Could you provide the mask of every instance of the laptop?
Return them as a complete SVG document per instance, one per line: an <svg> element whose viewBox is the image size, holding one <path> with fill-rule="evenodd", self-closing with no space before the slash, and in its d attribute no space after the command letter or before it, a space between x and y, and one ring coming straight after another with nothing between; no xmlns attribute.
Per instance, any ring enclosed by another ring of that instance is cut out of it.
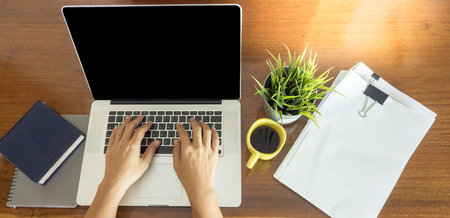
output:
<svg viewBox="0 0 450 218"><path fill-rule="evenodd" d="M95 101L92 103L76 203L83 206L91 204L104 174L105 158L109 137L115 125L120 125L126 115L136 116L143 113L146 122L151 120L154 124L141 142L142 151L154 140L160 140L162 144L153 158L149 168L137 182L130 187L120 203L121 206L189 206L189 199L173 168L172 156L173 140L178 135L174 126L179 121L190 131L189 118L193 117L217 128L220 136L219 157L215 178L215 189L218 202L220 207L238 207L241 202L241 117L240 108L241 78L241 30L242 10L238 4L224 4L220 5L149 5L127 6L66 6L61 9L88 85Z"/></svg>

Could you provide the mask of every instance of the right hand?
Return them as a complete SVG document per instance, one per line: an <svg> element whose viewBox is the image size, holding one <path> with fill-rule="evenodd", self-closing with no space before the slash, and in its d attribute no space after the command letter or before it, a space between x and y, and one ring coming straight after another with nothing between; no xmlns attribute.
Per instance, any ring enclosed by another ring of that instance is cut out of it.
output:
<svg viewBox="0 0 450 218"><path fill-rule="evenodd" d="M180 140L174 140L173 159L174 168L189 197L194 217L222 217L215 194L213 181L218 160L219 138L218 134L214 127L210 129L203 121L198 122L192 117L190 121L193 131L193 141L191 142L188 134L183 126L179 122L176 126Z"/></svg>
<svg viewBox="0 0 450 218"><path fill-rule="evenodd" d="M179 134L180 140L175 140L175 145L173 151L173 156L174 168L188 195L200 192L206 189L214 189L213 180L218 159L219 138L217 132L214 127L211 130L203 121L197 122L193 117L190 121L193 131L193 139L192 143L182 124L178 123L176 127ZM202 131L203 133L203 139L202 136Z"/></svg>

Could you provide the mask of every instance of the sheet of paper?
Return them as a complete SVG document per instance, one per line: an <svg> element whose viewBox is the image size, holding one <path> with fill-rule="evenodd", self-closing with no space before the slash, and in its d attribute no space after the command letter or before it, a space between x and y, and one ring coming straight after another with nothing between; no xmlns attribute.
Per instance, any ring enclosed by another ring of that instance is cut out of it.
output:
<svg viewBox="0 0 450 218"><path fill-rule="evenodd" d="M347 97L332 93L320 106L320 111L324 114L319 121L320 129L312 125L308 124L298 139L274 176L303 197L332 217L377 217L409 159L434 120L403 105L391 98L387 99L384 105L376 104L368 113L366 118L361 118L358 113L364 106L366 96L362 94L368 83L354 72L350 71L342 78L335 89ZM368 104L372 103L370 99Z"/></svg>
<svg viewBox="0 0 450 218"><path fill-rule="evenodd" d="M405 106L414 110L428 117L429 119L427 125L429 130L435 119L436 114L415 100L400 91L391 85L381 78L377 81L374 81L376 87L380 89L386 93L392 98L400 103L404 104ZM343 80L347 77L348 73L352 71L359 75L363 79L367 82L370 81L374 72L362 62L358 63L349 70L342 70L338 75L333 82L332 87L334 88ZM283 172L292 157L305 137L308 133L313 124L313 122L309 120L303 129L301 133L292 147L286 156L285 159L279 167L277 172ZM321 101L318 107L320 112L320 109L326 101L325 99ZM328 98L332 92L328 92L325 97Z"/></svg>

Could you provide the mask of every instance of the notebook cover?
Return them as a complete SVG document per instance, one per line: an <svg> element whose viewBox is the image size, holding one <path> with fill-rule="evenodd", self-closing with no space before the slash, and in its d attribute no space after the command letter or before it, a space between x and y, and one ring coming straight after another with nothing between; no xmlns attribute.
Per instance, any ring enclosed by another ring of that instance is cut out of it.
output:
<svg viewBox="0 0 450 218"><path fill-rule="evenodd" d="M33 183L30 179L25 176L21 171L16 168L12 181L9 195L6 206L13 207L36 207L69 208L73 208L77 206L76 199L83 155L85 142L82 142L79 146L54 175L45 185L45 186ZM60 115L81 131L86 134L89 120L89 115Z"/></svg>
<svg viewBox="0 0 450 218"><path fill-rule="evenodd" d="M39 100L38 100L32 108L0 139L0 153L6 158L22 172L35 183L45 184L48 180L40 181L50 171L55 171L62 165L54 166L58 162L64 161L64 155L69 149L73 149L80 144L79 138L82 137L84 141L84 134L55 112Z"/></svg>

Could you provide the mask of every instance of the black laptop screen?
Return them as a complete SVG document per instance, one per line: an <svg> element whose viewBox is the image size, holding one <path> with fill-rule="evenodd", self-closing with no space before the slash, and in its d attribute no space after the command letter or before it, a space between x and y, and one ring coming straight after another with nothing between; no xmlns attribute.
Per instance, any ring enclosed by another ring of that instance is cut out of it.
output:
<svg viewBox="0 0 450 218"><path fill-rule="evenodd" d="M241 39L241 8L236 5L214 5L202 6L195 6L148 6L66 7L62 9L69 30L94 99L99 100L109 100L148 99L152 100L189 99L203 100L240 99Z"/></svg>

